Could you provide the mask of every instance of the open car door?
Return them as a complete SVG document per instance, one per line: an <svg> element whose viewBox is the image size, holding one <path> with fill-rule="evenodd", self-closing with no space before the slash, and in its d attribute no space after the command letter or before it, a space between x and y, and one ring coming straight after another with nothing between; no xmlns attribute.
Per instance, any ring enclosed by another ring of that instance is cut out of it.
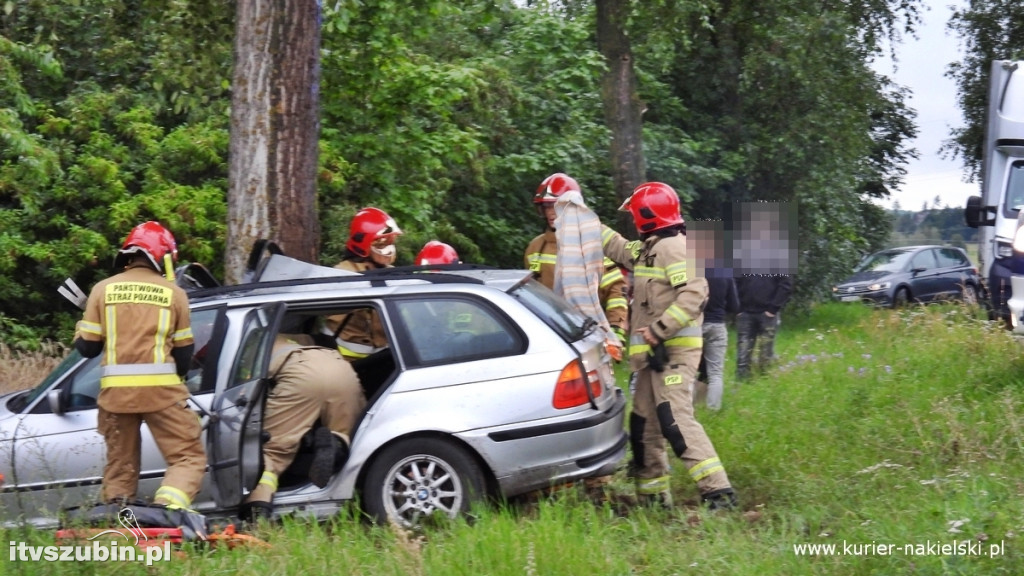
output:
<svg viewBox="0 0 1024 576"><path fill-rule="evenodd" d="M226 389L214 398L210 427L208 433L208 451L215 499L219 508L231 508L239 505L247 494L257 485L261 471L261 431L264 402L269 381L267 374L274 339L286 308L284 303L275 303L251 311L245 318L242 336Z"/></svg>

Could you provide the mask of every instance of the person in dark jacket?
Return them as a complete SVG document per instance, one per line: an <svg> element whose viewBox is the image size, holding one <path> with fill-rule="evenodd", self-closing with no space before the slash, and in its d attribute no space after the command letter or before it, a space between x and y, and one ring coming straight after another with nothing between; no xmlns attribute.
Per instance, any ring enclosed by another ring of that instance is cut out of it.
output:
<svg viewBox="0 0 1024 576"><path fill-rule="evenodd" d="M736 281L741 309L736 319L737 327L737 380L745 380L751 376L751 359L755 345L759 347L758 370L765 370L774 358L774 342L778 321L778 314L788 301L792 293L792 277L782 274L760 275L752 274L740 276Z"/></svg>
<svg viewBox="0 0 1024 576"><path fill-rule="evenodd" d="M702 327L703 342L702 363L707 382L706 407L716 411L721 408L724 389L724 364L728 342L728 333L726 325L727 315L739 313L740 305L737 288L731 269L709 268L706 273L709 287L709 299L704 311L704 321Z"/></svg>

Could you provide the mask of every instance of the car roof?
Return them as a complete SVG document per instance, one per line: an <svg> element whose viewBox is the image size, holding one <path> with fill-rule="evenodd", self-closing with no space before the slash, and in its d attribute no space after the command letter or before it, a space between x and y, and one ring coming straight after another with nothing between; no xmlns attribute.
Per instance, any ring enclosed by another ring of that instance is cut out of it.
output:
<svg viewBox="0 0 1024 576"><path fill-rule="evenodd" d="M876 252L876 254L895 252L914 252L926 249L945 248L952 248L960 250L960 248L953 246L931 245L914 245L910 246L903 246L887 248Z"/></svg>
<svg viewBox="0 0 1024 576"><path fill-rule="evenodd" d="M295 292L298 287L364 290L368 288L416 284L464 284L483 285L505 292L533 277L529 270L508 270L470 264L461 264L395 267L371 270L361 273L305 262L280 254L271 254L263 259L251 274L247 275L247 282L238 284L194 289L189 292L190 300L197 301L262 294Z"/></svg>

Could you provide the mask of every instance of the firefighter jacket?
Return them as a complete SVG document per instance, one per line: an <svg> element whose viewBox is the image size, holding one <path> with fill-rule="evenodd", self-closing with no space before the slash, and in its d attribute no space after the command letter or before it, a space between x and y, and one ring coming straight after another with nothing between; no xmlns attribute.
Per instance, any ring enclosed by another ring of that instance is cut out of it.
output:
<svg viewBox="0 0 1024 576"><path fill-rule="evenodd" d="M374 309L367 307L355 311L351 313L331 316L326 319L326 325L338 342L338 350L347 360L352 361L365 357L383 348L387 347L388 343L385 331L379 315ZM359 273L379 267L370 261L343 260L335 268Z"/></svg>
<svg viewBox="0 0 1024 576"><path fill-rule="evenodd" d="M116 413L148 413L161 410L188 398L189 393L179 374L172 353L172 348L191 346L193 342L187 293L182 288L164 278L160 273L146 265L130 265L125 271L100 282L91 290L83 318L76 327L76 337L89 342L103 342L101 384L98 405L106 411Z"/></svg>
<svg viewBox="0 0 1024 576"><path fill-rule="evenodd" d="M605 270L600 283L598 295L611 329L624 341L628 317L628 303L626 295L626 281L622 270L609 258L604 259ZM557 243L555 230L549 228L542 234L537 236L528 244L524 256L524 262L527 268L533 272L538 281L550 289L554 287L555 268L557 261Z"/></svg>
<svg viewBox="0 0 1024 576"><path fill-rule="evenodd" d="M670 359L687 350L702 348L702 316L708 297L707 279L688 276L686 260L686 237L682 234L666 237L653 235L642 241L629 241L607 226L602 226L602 243L605 255L633 272L633 297L630 322L631 332L628 352L632 369L639 370L648 366L648 359L655 352L638 331L646 326L664 345Z"/></svg>

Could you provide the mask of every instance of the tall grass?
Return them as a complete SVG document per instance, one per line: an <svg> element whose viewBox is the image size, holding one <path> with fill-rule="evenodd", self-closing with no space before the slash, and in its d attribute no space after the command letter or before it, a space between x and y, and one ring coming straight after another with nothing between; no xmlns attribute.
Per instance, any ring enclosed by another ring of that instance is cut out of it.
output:
<svg viewBox="0 0 1024 576"><path fill-rule="evenodd" d="M258 574L475 575L868 574L1024 574L1024 461L1024 363L1021 346L1008 333L953 306L886 310L830 303L813 309L808 317L786 317L777 337L778 366L742 386L732 380L734 361L728 363L724 408L715 414L698 407L698 416L711 437L741 498L741 511L711 514L695 506L699 495L678 460L671 474L678 507L671 511L622 507L618 501L631 495L631 484L622 471L612 480L607 501L595 504L578 489L555 490L532 501L478 508L470 521L441 522L416 533L365 525L353 509L320 526L296 518L258 533L272 548L193 550L162 565L161 574ZM144 573L144 566L10 562L0 546L4 574ZM14 530L0 534L0 541L53 542L49 533ZM804 544L837 544L836 552L798 555L793 547ZM960 545L959 554L943 553L942 546Z"/></svg>
<svg viewBox="0 0 1024 576"><path fill-rule="evenodd" d="M44 342L39 351L22 351L14 350L0 341L0 394L26 389L35 386L51 371L58 365L67 351L63 345L51 342Z"/></svg>

